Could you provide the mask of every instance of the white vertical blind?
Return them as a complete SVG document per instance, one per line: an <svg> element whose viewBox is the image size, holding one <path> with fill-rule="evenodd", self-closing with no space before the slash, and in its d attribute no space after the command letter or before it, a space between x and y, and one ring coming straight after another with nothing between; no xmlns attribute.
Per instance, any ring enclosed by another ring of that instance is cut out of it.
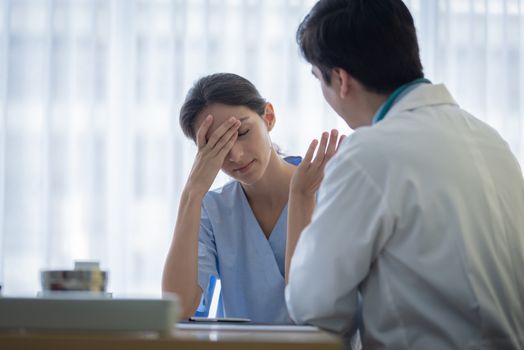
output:
<svg viewBox="0 0 524 350"><path fill-rule="evenodd" d="M498 130L508 142L522 164L524 159L524 125L523 121L524 61L524 0L412 0L407 2L411 7L417 24L422 57L426 74L433 82L445 82L460 105Z"/></svg>
<svg viewBox="0 0 524 350"><path fill-rule="evenodd" d="M110 270L110 290L116 293L160 293L160 275L175 221L179 195L192 163L195 148L181 133L178 123L178 111L189 87L201 76L218 71L234 72L249 78L275 107L278 119L272 138L288 154L303 154L310 140L333 126L350 131L324 102L317 81L311 76L309 65L300 58L295 39L297 25L315 1L308 0L0 0L0 271L0 279L7 294L33 294L39 289L38 272L41 268L72 268L73 260L90 259L100 260L102 268ZM407 4L415 17L426 75L434 82L445 82L461 105L499 130L523 163L524 157L524 125L523 121L524 81L523 63L524 33L523 0L408 0ZM226 176L220 175L215 185L225 182Z"/></svg>

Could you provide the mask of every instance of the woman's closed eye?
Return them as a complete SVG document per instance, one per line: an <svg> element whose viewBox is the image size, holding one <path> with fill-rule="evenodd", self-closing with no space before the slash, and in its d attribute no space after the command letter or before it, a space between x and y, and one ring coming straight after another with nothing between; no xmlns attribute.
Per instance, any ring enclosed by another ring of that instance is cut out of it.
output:
<svg viewBox="0 0 524 350"><path fill-rule="evenodd" d="M238 136L240 137L246 135L249 131L249 129L244 130L246 131L238 131Z"/></svg>

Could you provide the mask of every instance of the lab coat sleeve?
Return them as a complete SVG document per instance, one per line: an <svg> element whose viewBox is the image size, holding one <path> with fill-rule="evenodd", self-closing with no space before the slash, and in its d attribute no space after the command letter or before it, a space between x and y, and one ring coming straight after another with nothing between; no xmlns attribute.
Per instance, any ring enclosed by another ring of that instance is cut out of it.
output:
<svg viewBox="0 0 524 350"><path fill-rule="evenodd" d="M208 295L208 287L211 275L218 278L217 259L217 252L210 218L204 205L202 209L198 246L198 284L203 291L204 305L208 307L211 301L212 295Z"/></svg>
<svg viewBox="0 0 524 350"><path fill-rule="evenodd" d="M325 177L320 189L317 205L310 224L304 229L298 242L290 267L290 279L286 289L286 300L291 317L298 323L308 323L340 333L346 333L355 331L354 321L357 310L357 294L359 285L366 277L374 260L380 252L393 231L394 221L390 212L386 198L381 189L359 164L347 158L340 160L333 158L334 164L328 164Z"/></svg>

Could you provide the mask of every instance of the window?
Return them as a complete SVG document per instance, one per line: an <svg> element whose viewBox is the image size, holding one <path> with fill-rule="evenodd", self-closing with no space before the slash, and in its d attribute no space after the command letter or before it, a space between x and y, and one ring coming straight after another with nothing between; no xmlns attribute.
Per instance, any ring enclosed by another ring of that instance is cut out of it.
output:
<svg viewBox="0 0 524 350"><path fill-rule="evenodd" d="M311 76L308 64L300 57L294 36L298 24L315 0L52 0L3 0L0 4L0 271L5 293L34 295L39 288L38 271L43 268L72 268L74 260L93 259L110 271L109 288L113 293L136 293L159 294L162 268L174 225L180 193L192 164L195 148L182 134L178 125L178 111L188 89L197 78L218 71L236 72L251 80L275 107L277 122L272 138L288 155L303 155L310 141L323 131L336 127L347 133L351 132L322 99L317 81ZM524 127L521 101L524 101L523 44L524 22L522 1L516 0L406 0L415 18L426 75L435 83L445 82L462 106L500 131L522 163L524 159ZM223 183L227 178L221 174L215 185Z"/></svg>

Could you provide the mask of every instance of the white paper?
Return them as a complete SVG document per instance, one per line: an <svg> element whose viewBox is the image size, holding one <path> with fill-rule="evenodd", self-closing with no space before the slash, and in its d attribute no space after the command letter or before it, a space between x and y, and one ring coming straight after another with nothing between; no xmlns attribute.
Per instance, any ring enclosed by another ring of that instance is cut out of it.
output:
<svg viewBox="0 0 524 350"><path fill-rule="evenodd" d="M188 329L211 330L239 330L262 331L274 331L297 332L306 332L317 331L320 329L318 327L307 325L282 325L248 324L217 323L212 323L208 324L202 323L177 323L175 328L182 329Z"/></svg>

